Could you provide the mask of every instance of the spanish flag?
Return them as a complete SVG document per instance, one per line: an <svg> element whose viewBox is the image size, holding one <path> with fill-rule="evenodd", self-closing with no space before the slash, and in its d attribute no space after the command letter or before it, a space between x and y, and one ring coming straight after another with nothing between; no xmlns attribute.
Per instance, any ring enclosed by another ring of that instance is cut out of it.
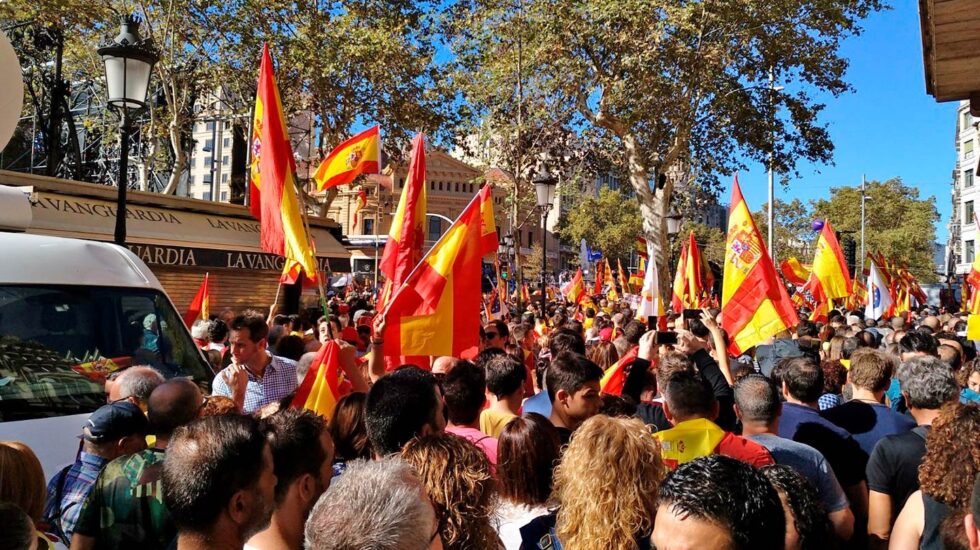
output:
<svg viewBox="0 0 980 550"><path fill-rule="evenodd" d="M427 205L426 194L426 168L424 138L423 134L418 134L413 140L408 172L400 197L380 264L380 270L387 278L386 290L382 294L379 306L383 308L392 295L405 281L409 273L421 260L424 241L424 224Z"/></svg>
<svg viewBox="0 0 980 550"><path fill-rule="evenodd" d="M730 351L737 356L782 331L796 326L799 322L796 311L778 275L741 192L736 175L733 185L726 248L726 256L722 296L722 326L731 337Z"/></svg>
<svg viewBox="0 0 980 550"><path fill-rule="evenodd" d="M272 60L266 44L263 49L254 113L252 140L253 155L250 170L250 212L261 224L260 240L262 250L296 261L311 278L316 274L316 265L310 242L303 223L296 187L294 159L273 70Z"/></svg>
<svg viewBox="0 0 980 550"><path fill-rule="evenodd" d="M600 388L601 392L613 395L620 396L622 393L626 378L626 368L633 364L638 355L638 346L633 346L626 354L615 363L606 369L600 381Z"/></svg>
<svg viewBox="0 0 980 550"><path fill-rule="evenodd" d="M585 291L583 271L580 267L569 283L566 284L561 290L568 302L577 304L581 303L585 296Z"/></svg>
<svg viewBox="0 0 980 550"><path fill-rule="evenodd" d="M319 350L297 391L291 403L292 407L301 408L312 411L322 416L329 421L337 402L341 399L341 377L339 359L339 346L334 340L328 340Z"/></svg>
<svg viewBox="0 0 980 550"><path fill-rule="evenodd" d="M780 270L788 282L796 286L801 286L805 285L810 275L812 266L802 264L796 257L791 257L780 263Z"/></svg>
<svg viewBox="0 0 980 550"><path fill-rule="evenodd" d="M464 351L479 344L482 257L498 248L491 186L485 185L394 294L387 308L384 351L385 355L426 356L459 356Z"/></svg>
<svg viewBox="0 0 980 550"><path fill-rule="evenodd" d="M206 273L204 279L187 310L183 318L186 326L190 328L197 319L207 320L209 316L209 303L210 299L209 286L209 274Z"/></svg>
<svg viewBox="0 0 980 550"><path fill-rule="evenodd" d="M835 299L848 297L851 293L851 278L838 241L829 220L826 220L817 242L811 274L808 284L819 301L830 301Z"/></svg>
<svg viewBox="0 0 980 550"><path fill-rule="evenodd" d="M685 307L692 308L697 308L702 307L702 295L705 291L705 281L703 277L702 260L702 256L699 249L694 232L690 231L689 237L684 277L685 283L684 293L682 295L682 301Z"/></svg>
<svg viewBox="0 0 980 550"><path fill-rule="evenodd" d="M359 186L356 188L355 205L353 216L353 222L352 227L356 227L358 224L358 214L367 205L367 197L366 192L363 187Z"/></svg>
<svg viewBox="0 0 980 550"><path fill-rule="evenodd" d="M350 138L339 145L321 162L314 175L318 191L322 191L339 185L351 183L358 175L365 174L378 173L380 168L380 140L379 127L375 126Z"/></svg>
<svg viewBox="0 0 980 550"><path fill-rule="evenodd" d="M681 250L674 279L672 288L671 305L672 310L676 313L680 313L687 305L686 300L686 275L688 259L688 255L686 245L682 243Z"/></svg>

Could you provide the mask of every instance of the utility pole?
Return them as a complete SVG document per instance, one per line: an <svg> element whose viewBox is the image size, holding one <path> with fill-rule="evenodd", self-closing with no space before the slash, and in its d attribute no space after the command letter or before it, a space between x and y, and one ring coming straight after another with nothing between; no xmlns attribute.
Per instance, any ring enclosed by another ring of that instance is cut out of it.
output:
<svg viewBox="0 0 980 550"><path fill-rule="evenodd" d="M511 232L514 238L515 253L514 258L514 268L516 288L521 290L523 278L520 258L521 248L521 238L518 226L518 218L519 188L522 175L522 165L523 143L522 138L523 116L523 39L524 7L523 0L519 0L518 5L519 12L517 74L517 93L518 97L517 112L517 149L515 162L514 185L511 213ZM518 291L516 301L518 312L522 307L522 299L520 291Z"/></svg>
<svg viewBox="0 0 980 550"><path fill-rule="evenodd" d="M770 149L768 157L768 197L767 220L767 245L770 257L775 265L776 260L776 256L774 248L774 174L773 170L774 158L774 133L772 127L774 123L775 114L773 111L773 94L776 90L774 83L774 75L771 66L769 72L769 79L770 127L769 131L770 135Z"/></svg>
<svg viewBox="0 0 980 550"><path fill-rule="evenodd" d="M856 262L855 274L855 278L857 278L859 274L859 269L856 265L860 265L860 272L863 272L864 260L866 256L865 245L865 230L866 210L865 206L867 198L866 195L866 180L865 175L862 175L861 192L861 237L860 262Z"/></svg>

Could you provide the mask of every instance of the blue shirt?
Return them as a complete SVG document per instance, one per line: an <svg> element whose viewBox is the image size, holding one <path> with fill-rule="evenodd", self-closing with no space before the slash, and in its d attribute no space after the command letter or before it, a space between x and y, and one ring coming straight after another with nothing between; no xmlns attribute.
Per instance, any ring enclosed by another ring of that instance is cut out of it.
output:
<svg viewBox="0 0 980 550"><path fill-rule="evenodd" d="M244 404L244 413L250 414L269 404L280 400L296 390L298 386L296 374L296 362L289 359L273 355L260 380L249 371ZM212 394L232 397L232 390L226 383L223 375L231 366L216 374L212 384Z"/></svg>
<svg viewBox="0 0 980 550"><path fill-rule="evenodd" d="M846 403L821 412L822 416L850 433L858 443L869 458L879 440L888 435L898 434L907 432L916 427L917 423L910 417L894 411L884 404L855 400L851 400Z"/></svg>
<svg viewBox="0 0 980 550"><path fill-rule="evenodd" d="M864 480L865 465L868 457L849 432L822 417L817 410L804 405L784 402L779 423L779 436L811 446L824 456L834 471L841 486L846 488L857 484Z"/></svg>
<svg viewBox="0 0 980 550"><path fill-rule="evenodd" d="M753 434L745 437L767 448L771 454L776 463L791 467L808 480L816 490L827 512L835 512L848 507L848 501L836 477L833 469L822 454L811 446L780 437L772 434Z"/></svg>
<svg viewBox="0 0 980 550"><path fill-rule="evenodd" d="M546 418L549 418L552 410L552 405L547 391L542 391L524 401L522 408L522 413L536 413L540 414Z"/></svg>
<svg viewBox="0 0 980 550"><path fill-rule="evenodd" d="M47 500L43 518L50 522L51 529L65 544L69 545L83 504L91 492L100 472L108 461L102 457L82 451L74 464L51 479L47 487Z"/></svg>

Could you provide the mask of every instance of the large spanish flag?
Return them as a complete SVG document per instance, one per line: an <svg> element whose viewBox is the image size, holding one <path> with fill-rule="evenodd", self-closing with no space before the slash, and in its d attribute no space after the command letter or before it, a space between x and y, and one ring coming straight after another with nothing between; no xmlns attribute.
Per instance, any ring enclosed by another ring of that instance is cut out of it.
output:
<svg viewBox="0 0 980 550"><path fill-rule="evenodd" d="M311 366L297 390L290 406L314 411L329 421L336 404L342 396L339 358L339 346L334 340L328 340L320 349L314 359Z"/></svg>
<svg viewBox="0 0 980 550"><path fill-rule="evenodd" d="M426 182L426 167L424 137L421 133L412 140L412 150L408 170L380 264L380 270L388 279L386 291L382 293L380 307L384 307L393 292L402 285L410 272L421 260L424 241L424 224L427 205Z"/></svg>
<svg viewBox="0 0 980 550"><path fill-rule="evenodd" d="M852 287L851 278L838 241L829 220L826 220L817 242L810 280L808 284L811 290L819 301L830 301L834 299L849 297Z"/></svg>
<svg viewBox="0 0 980 550"><path fill-rule="evenodd" d="M676 313L680 313L683 309L687 307L686 297L687 281L686 276L688 259L687 246L682 243L675 276L672 287L671 306L672 310Z"/></svg>
<svg viewBox="0 0 980 550"><path fill-rule="evenodd" d="M722 325L731 338L730 351L737 355L742 353L784 330L790 329L799 323L797 313L778 275L741 192L736 175L733 185L728 228L722 296Z"/></svg>
<svg viewBox="0 0 980 550"><path fill-rule="evenodd" d="M702 307L702 297L705 292L704 270L702 268L704 263L693 231L690 231L687 250L687 258L685 264L685 272L684 276L685 284L684 294L682 296L682 301L687 308L697 308Z"/></svg>
<svg viewBox="0 0 980 550"><path fill-rule="evenodd" d="M296 187L294 159L268 47L266 44L263 49L254 113L252 140L252 158L250 170L250 211L261 223L260 240L262 250L296 261L311 278L316 275L316 264L302 218Z"/></svg>
<svg viewBox="0 0 980 550"><path fill-rule="evenodd" d="M802 264L796 257L791 257L780 263L780 270L788 282L796 286L801 286L805 285L810 275L812 266Z"/></svg>
<svg viewBox="0 0 980 550"><path fill-rule="evenodd" d="M185 324L189 329L197 319L208 320L210 295L209 288L209 274L206 273L204 279L187 310L183 318Z"/></svg>
<svg viewBox="0 0 980 550"><path fill-rule="evenodd" d="M464 351L479 344L482 265L482 256L498 249L491 186L485 185L420 263L394 293L387 308L384 353L389 356L459 356Z"/></svg>
<svg viewBox="0 0 980 550"><path fill-rule="evenodd" d="M567 301L573 303L577 304L581 303L585 296L584 275L581 267L580 266L572 279L560 289L565 296Z"/></svg>
<svg viewBox="0 0 980 550"><path fill-rule="evenodd" d="M360 174L378 173L380 166L380 135L378 126L374 126L348 139L339 145L321 162L314 175L318 192L340 185L350 183Z"/></svg>

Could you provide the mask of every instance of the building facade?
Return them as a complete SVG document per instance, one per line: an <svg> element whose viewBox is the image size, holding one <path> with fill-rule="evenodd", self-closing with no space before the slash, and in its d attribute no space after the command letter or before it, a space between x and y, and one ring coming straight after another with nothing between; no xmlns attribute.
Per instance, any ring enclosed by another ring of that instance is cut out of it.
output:
<svg viewBox="0 0 980 550"><path fill-rule="evenodd" d="M962 101L959 106L955 126L955 145L957 161L952 173L952 212L949 224L949 239L947 249L947 265L955 267L953 274L958 275L968 273L976 255L980 233L977 228L975 212L980 205L980 194L977 190L975 179L978 166L978 142L977 119L971 116L968 101Z"/></svg>

